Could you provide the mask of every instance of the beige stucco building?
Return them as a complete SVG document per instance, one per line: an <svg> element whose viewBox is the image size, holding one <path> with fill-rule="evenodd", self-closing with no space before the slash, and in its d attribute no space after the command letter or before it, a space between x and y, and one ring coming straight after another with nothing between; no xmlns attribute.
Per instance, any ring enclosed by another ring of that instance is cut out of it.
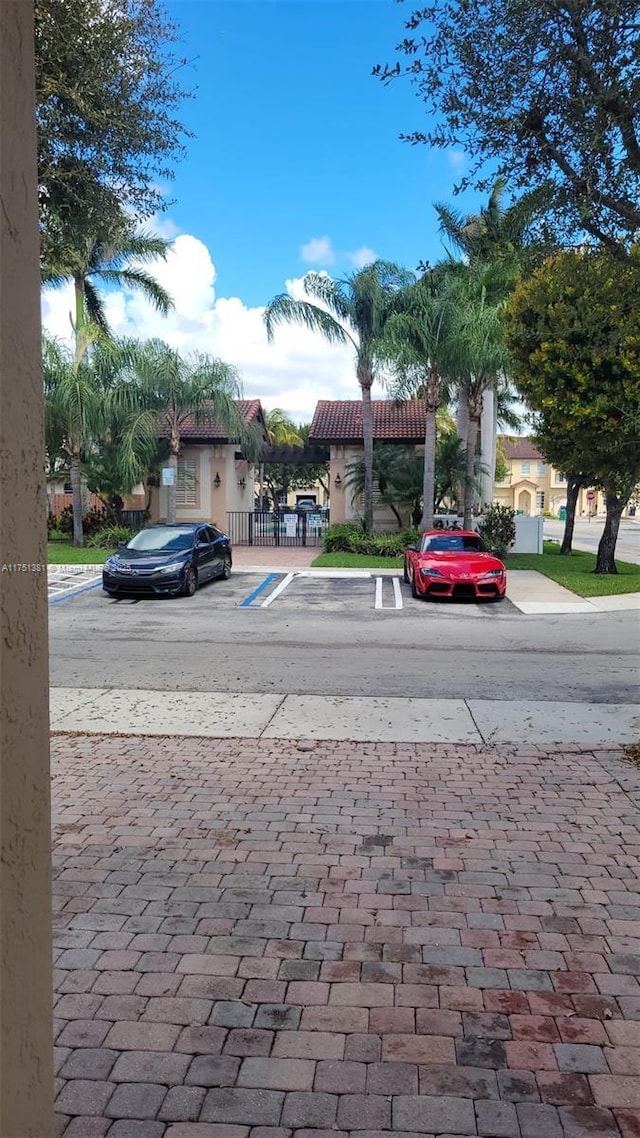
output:
<svg viewBox="0 0 640 1138"><path fill-rule="evenodd" d="M567 480L565 475L547 462L530 438L523 437L517 438L499 437L498 445L507 462L507 473L501 481L494 484L494 501L527 515L550 514L557 517L566 503ZM606 512L603 492L585 486L579 491L576 516L591 516Z"/></svg>

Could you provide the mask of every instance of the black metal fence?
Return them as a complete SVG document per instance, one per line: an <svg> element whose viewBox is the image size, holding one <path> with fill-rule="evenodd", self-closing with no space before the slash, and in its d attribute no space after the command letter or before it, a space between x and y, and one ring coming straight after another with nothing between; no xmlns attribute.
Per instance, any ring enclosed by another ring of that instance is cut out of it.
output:
<svg viewBox="0 0 640 1138"><path fill-rule="evenodd" d="M329 522L329 510L313 510L298 511L285 509L274 512L262 511L235 511L227 513L227 533L233 545L272 546L292 547L298 546L320 547Z"/></svg>

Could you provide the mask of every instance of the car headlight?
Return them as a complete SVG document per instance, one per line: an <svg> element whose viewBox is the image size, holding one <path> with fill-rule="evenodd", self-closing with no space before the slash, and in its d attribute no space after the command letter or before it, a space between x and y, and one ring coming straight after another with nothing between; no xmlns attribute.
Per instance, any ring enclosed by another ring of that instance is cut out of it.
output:
<svg viewBox="0 0 640 1138"><path fill-rule="evenodd" d="M503 577L504 570L500 569L496 569L485 572L482 576L485 578Z"/></svg>
<svg viewBox="0 0 640 1138"><path fill-rule="evenodd" d="M422 575L426 576L439 577L441 578L445 576L442 572L435 568L421 567L420 571Z"/></svg>
<svg viewBox="0 0 640 1138"><path fill-rule="evenodd" d="M105 563L105 567L110 570L114 570L118 568L119 564L119 560L116 556L112 556L107 559Z"/></svg>
<svg viewBox="0 0 640 1138"><path fill-rule="evenodd" d="M180 561L174 562L159 568L157 572L161 574L172 574L178 572L182 570L184 566L184 562Z"/></svg>

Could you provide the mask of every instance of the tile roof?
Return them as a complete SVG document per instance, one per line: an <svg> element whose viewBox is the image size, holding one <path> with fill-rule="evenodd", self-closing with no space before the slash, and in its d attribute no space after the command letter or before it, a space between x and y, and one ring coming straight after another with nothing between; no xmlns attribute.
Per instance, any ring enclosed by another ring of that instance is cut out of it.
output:
<svg viewBox="0 0 640 1138"><path fill-rule="evenodd" d="M202 440L207 441L227 441L227 434L223 427L215 422L196 422L195 418L190 415L182 423L180 433L183 442ZM242 399L234 401L247 422L260 424L264 425L264 413L260 401L256 399L251 400ZM169 428L160 416L160 432L163 437L169 437Z"/></svg>
<svg viewBox="0 0 640 1138"><path fill-rule="evenodd" d="M498 441L502 448L505 454L507 459L533 459L545 461L544 456L539 449L529 437L515 437L499 436Z"/></svg>
<svg viewBox="0 0 640 1138"><path fill-rule="evenodd" d="M425 409L422 400L412 400L399 405L393 400L372 400L374 440L386 442L398 441L416 443L423 442L425 433ZM316 441L333 442L359 441L363 438L362 417L362 403L360 399L335 401L324 400L317 403L308 438Z"/></svg>

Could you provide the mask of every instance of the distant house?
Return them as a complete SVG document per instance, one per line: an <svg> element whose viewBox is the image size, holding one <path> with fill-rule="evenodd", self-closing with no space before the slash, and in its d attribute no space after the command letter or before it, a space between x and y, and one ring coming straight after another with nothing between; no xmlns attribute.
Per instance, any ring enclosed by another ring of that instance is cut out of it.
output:
<svg viewBox="0 0 640 1138"><path fill-rule="evenodd" d="M178 458L176 489L176 521L210 521L225 529L229 512L254 510L256 470L237 444L229 440L223 428L217 423L199 423L191 416L181 426L181 451ZM262 405L258 399L235 401L245 420L258 426L266 443L268 438ZM165 521L167 514L167 487L152 487L150 510L151 521ZM168 437L169 429L160 427L160 434Z"/></svg>
<svg viewBox="0 0 640 1138"><path fill-rule="evenodd" d="M353 498L353 493L345 484L348 466L363 458L362 401L358 400L325 401L317 403L309 434L310 442L328 445L330 458L331 523L354 520L362 513L362 502ZM423 448L426 422L425 408L422 400L412 400L399 405L393 400L372 400L374 442ZM376 503L374 509L374 527L377 531L397 529L397 521L388 507Z"/></svg>
<svg viewBox="0 0 640 1138"><path fill-rule="evenodd" d="M498 447L506 458L507 470L505 477L494 485L494 501L508 506L527 515L536 515L547 513L557 516L561 508L566 506L567 477L547 462L532 440L526 437L498 437ZM586 515L605 512L605 505L602 492L585 487L580 491L577 507L577 515ZM586 494L594 494L593 498L588 498Z"/></svg>

